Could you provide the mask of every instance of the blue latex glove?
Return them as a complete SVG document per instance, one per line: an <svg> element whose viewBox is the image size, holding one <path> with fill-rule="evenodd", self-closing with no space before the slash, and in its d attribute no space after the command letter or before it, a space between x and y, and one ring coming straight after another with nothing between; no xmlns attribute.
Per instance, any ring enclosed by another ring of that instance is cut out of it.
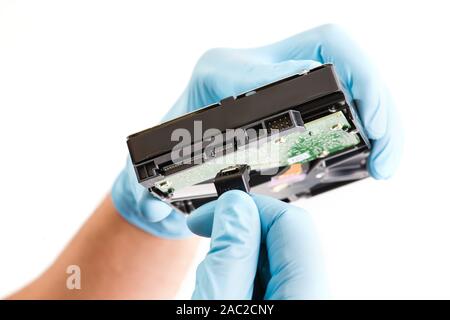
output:
<svg viewBox="0 0 450 320"><path fill-rule="evenodd" d="M333 63L342 82L344 88L357 104L359 114L368 135L373 143L368 165L371 175L377 179L388 178L393 174L399 162L403 143L403 138L401 128L394 104L377 71L359 48L340 28L333 25L326 25L302 33L282 41L264 47L248 49L213 49L206 52L199 60L194 70L188 86L164 119L167 120L216 102L226 97L239 94L283 77L309 69L324 63ZM126 167L113 186L112 195L115 206L126 219L137 226L155 235L168 238L178 238L190 235L184 219L180 214L151 196L146 189L138 185L134 171L128 159Z"/></svg>
<svg viewBox="0 0 450 320"><path fill-rule="evenodd" d="M175 210L164 202L157 199L145 188L138 183L133 166L128 156L126 166L119 175L114 183L111 193L114 205L117 210L128 222L145 231L158 237L172 239L176 239L188 237L192 235L186 224L186 217L181 213Z"/></svg>
<svg viewBox="0 0 450 320"><path fill-rule="evenodd" d="M325 276L316 233L309 214L302 209L269 197L256 195L251 196L241 191L226 192L216 201L207 204L194 211L188 218L188 225L193 232L201 236L211 237L211 247L206 257L198 267L195 290L193 294L193 299L249 299L256 297L267 299L307 299L324 298L328 297ZM256 274L259 283L255 284Z"/></svg>

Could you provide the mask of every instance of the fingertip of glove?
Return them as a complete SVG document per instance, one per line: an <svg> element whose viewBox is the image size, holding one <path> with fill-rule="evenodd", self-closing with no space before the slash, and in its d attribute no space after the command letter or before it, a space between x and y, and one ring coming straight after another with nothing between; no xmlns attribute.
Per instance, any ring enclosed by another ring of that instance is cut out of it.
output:
<svg viewBox="0 0 450 320"><path fill-rule="evenodd" d="M223 194L215 201L210 202L200 207L194 211L188 216L187 221L188 228L194 233L200 236L207 237L211 237L214 221L216 218L219 224L226 224L231 221L232 221L231 225L237 228L241 226L249 227L254 222L259 223L258 209L252 198L245 192L237 190L232 190Z"/></svg>
<svg viewBox="0 0 450 320"><path fill-rule="evenodd" d="M400 128L395 128L397 129L394 133L391 129L382 138L373 141L368 163L368 170L372 177L378 180L385 180L391 178L397 170L400 164L403 152L404 137Z"/></svg>
<svg viewBox="0 0 450 320"><path fill-rule="evenodd" d="M222 205L232 205L238 203L246 204L248 205L252 205L253 203L252 198L246 192L239 190L231 190L224 193L218 198L217 202L221 204Z"/></svg>
<svg viewBox="0 0 450 320"><path fill-rule="evenodd" d="M379 97L369 99L363 102L356 101L358 105L358 109L362 119L364 126L364 128L369 138L375 140L382 138L385 134L387 129L387 113L386 106L382 104Z"/></svg>
<svg viewBox="0 0 450 320"><path fill-rule="evenodd" d="M373 156L371 155L368 166L369 172L372 177L377 180L385 180L389 179L393 176L395 169L392 165L387 165L384 161L380 161L377 155Z"/></svg>
<svg viewBox="0 0 450 320"><path fill-rule="evenodd" d="M212 201L203 205L192 212L187 216L187 225L191 232L199 236L205 237L209 237L211 236L213 220L214 216L214 212L216 201Z"/></svg>
<svg viewBox="0 0 450 320"><path fill-rule="evenodd" d="M260 222L258 208L250 195L240 190L232 190L221 195L217 201L215 211L215 218L222 227L227 227L244 231L248 230L253 231L257 226L259 231L259 226Z"/></svg>
<svg viewBox="0 0 450 320"><path fill-rule="evenodd" d="M154 198L150 195L144 195L145 199L140 199L138 206L139 212L143 218L149 222L153 223L161 221L170 215L173 210L169 205L159 200Z"/></svg>
<svg viewBox="0 0 450 320"><path fill-rule="evenodd" d="M232 190L223 194L218 198L215 213L215 215L221 216L221 219L228 220L238 220L242 222L247 219L249 223L253 216L258 216L258 209L255 203L250 195L245 192L238 190Z"/></svg>
<svg viewBox="0 0 450 320"><path fill-rule="evenodd" d="M364 127L369 139L373 140L377 140L382 138L385 135L386 131L386 119L385 119L380 115L375 114L374 117L369 120L364 126Z"/></svg>

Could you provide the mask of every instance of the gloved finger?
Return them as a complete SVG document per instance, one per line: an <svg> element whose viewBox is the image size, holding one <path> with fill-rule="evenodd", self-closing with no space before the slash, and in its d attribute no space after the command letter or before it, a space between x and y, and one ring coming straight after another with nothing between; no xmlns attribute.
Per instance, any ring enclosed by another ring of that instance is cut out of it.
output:
<svg viewBox="0 0 450 320"><path fill-rule="evenodd" d="M168 217L172 213L173 209L166 203L156 198L146 189L143 186L139 196L137 197L139 214L147 221L152 223L159 222ZM140 188L141 186L137 186Z"/></svg>
<svg viewBox="0 0 450 320"><path fill-rule="evenodd" d="M382 138L372 141L372 148L368 165L369 171L374 178L379 179L387 179L393 175L400 163L404 142L404 137L400 119L395 109L388 109L388 119L386 133Z"/></svg>
<svg viewBox="0 0 450 320"><path fill-rule="evenodd" d="M114 183L112 192L111 192L114 204L121 214L127 217L135 216L138 218L151 223L158 222L169 216L173 209L167 204L157 199L144 187L138 183L130 157L127 157L126 165L126 169L121 172Z"/></svg>
<svg viewBox="0 0 450 320"><path fill-rule="evenodd" d="M135 185L137 195L134 197L138 199L138 203L137 207L139 211L133 215L135 220L136 219L140 220L140 224L141 228L148 228L148 232L156 236L163 238L170 238L172 239L185 238L192 235L192 234L187 226L185 215L175 210L168 204L156 198L145 188L139 185Z"/></svg>
<svg viewBox="0 0 450 320"><path fill-rule="evenodd" d="M186 216L183 214L173 209L168 216L162 220L158 222L150 224L146 224L146 226L152 227L147 231L160 238L175 239L183 239L193 235L187 226L186 221ZM157 202L162 202L159 200L154 200ZM145 227L140 226L144 229Z"/></svg>
<svg viewBox="0 0 450 320"><path fill-rule="evenodd" d="M296 59L310 59L325 63L333 63L341 80L353 99L357 102L361 119L370 139L378 139L385 135L387 123L387 108L395 108L384 94L384 90L377 71L370 62L366 55L354 41L340 27L333 25L325 25L301 33L279 42L255 50L277 61Z"/></svg>
<svg viewBox="0 0 450 320"><path fill-rule="evenodd" d="M130 180L136 177L130 177L126 170L123 170L116 179L111 193L113 202L116 209L128 220L142 219L146 222L157 222L165 218L171 213L173 209L163 202L156 199L142 186Z"/></svg>
<svg viewBox="0 0 450 320"><path fill-rule="evenodd" d="M190 214L187 218L187 224L189 229L195 234L202 237L206 237L210 238L211 236L214 218L214 211L216 206L217 200L206 203Z"/></svg>
<svg viewBox="0 0 450 320"><path fill-rule="evenodd" d="M139 185L135 184L133 187L134 192L136 193L134 199L137 199L137 205L122 210L121 212L130 223L158 237L172 239L178 239L185 238L192 235L186 223L186 216L175 210L166 203L156 198L148 192L148 190ZM128 194L124 193L121 198L128 196ZM124 202L128 204L133 202Z"/></svg>
<svg viewBox="0 0 450 320"><path fill-rule="evenodd" d="M132 195L126 192L122 192L120 197L116 196L120 191L116 190L120 187L121 180L120 180L113 186L114 190L111 194L115 207L128 222L149 233L161 238L178 239L184 238L192 235L186 224L186 217L173 209L165 203L149 195L143 193L140 198L138 206L130 205L136 202L135 198L130 198Z"/></svg>
<svg viewBox="0 0 450 320"><path fill-rule="evenodd" d="M326 284L326 276L318 238L313 223L309 214L303 210L281 201L269 197L251 194L257 206L261 221L261 235L262 243L266 248L261 248L258 266L259 277L262 282L261 287L265 288L266 294L265 298L269 299L302 298L323 298L328 296L328 290ZM213 210L215 203L211 202L197 209L193 215L188 218L188 225L191 231L202 236L208 236L212 233Z"/></svg>
<svg viewBox="0 0 450 320"><path fill-rule="evenodd" d="M262 276L268 281L264 299L300 299L323 298L327 296L326 278L321 253L319 240L311 216L305 211L299 208L281 201L266 196L252 195L260 214L262 235L262 245L266 246L268 261L269 271L262 272Z"/></svg>
<svg viewBox="0 0 450 320"><path fill-rule="evenodd" d="M211 236L211 244L209 252L197 269L195 289L193 295L193 299L251 299L256 271L260 244L260 224L259 215L255 204L250 196L241 191L233 190L221 195L215 204L215 208L209 207L201 207L192 213L192 217L200 213L205 217L211 217L213 211L213 220Z"/></svg>

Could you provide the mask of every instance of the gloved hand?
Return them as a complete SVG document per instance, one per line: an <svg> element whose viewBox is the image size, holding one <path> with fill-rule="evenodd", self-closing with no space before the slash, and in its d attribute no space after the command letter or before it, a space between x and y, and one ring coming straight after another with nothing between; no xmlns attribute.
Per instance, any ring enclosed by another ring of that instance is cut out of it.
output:
<svg viewBox="0 0 450 320"><path fill-rule="evenodd" d="M401 127L392 98L380 78L377 71L359 48L340 28L333 25L325 25L299 34L285 40L263 47L247 49L213 49L206 52L199 60L194 70L188 86L164 119L168 120L199 108L216 102L226 97L244 92L286 76L326 63L333 63L344 88L357 104L358 112L372 145L368 166L371 175L378 179L388 178L393 174L399 162L403 143L403 137ZM151 196L146 189L138 185L133 168L128 160L126 167L114 184L112 194L114 203L119 212L129 221L147 231L161 237L177 238L189 235L185 220L180 214Z"/></svg>
<svg viewBox="0 0 450 320"><path fill-rule="evenodd" d="M201 236L211 237L211 247L206 257L197 269L196 286L193 295L193 299L249 299L253 298L276 299L303 299L326 298L328 295L325 283L325 274L320 254L319 243L310 216L302 209L269 197L257 195L249 195L241 191L234 190L225 193L216 201L204 205L193 212L188 218L188 226L195 233Z"/></svg>

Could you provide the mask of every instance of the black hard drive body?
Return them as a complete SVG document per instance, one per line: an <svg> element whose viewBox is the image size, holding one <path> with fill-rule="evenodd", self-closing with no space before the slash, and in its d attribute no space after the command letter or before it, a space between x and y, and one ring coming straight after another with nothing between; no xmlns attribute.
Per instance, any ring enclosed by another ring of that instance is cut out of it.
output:
<svg viewBox="0 0 450 320"><path fill-rule="evenodd" d="M186 214L205 203L217 198L218 194L214 182L218 173L237 165L244 166L249 169L247 186L249 192L268 195L289 202L299 198L313 196L349 183L368 177L366 164L370 149L370 144L359 121L356 110L344 93L332 65L326 64L319 67L303 72L236 96L226 98L217 103L135 134L128 137L127 144L138 181L154 195Z"/></svg>

